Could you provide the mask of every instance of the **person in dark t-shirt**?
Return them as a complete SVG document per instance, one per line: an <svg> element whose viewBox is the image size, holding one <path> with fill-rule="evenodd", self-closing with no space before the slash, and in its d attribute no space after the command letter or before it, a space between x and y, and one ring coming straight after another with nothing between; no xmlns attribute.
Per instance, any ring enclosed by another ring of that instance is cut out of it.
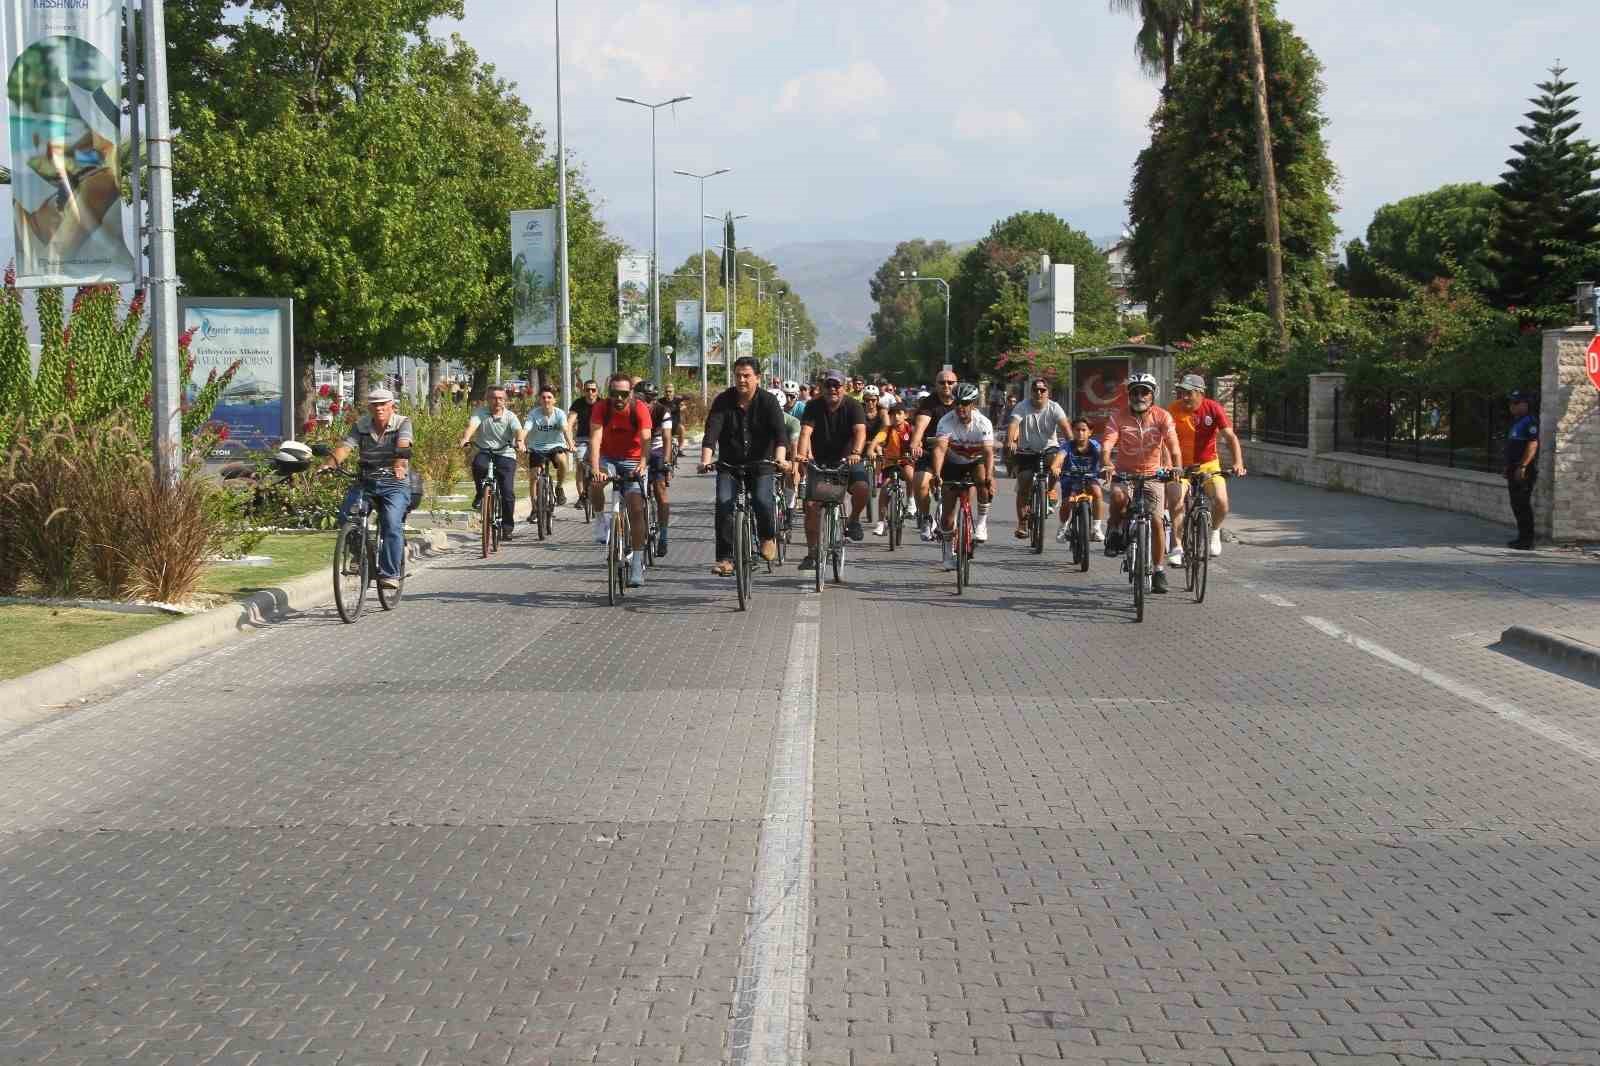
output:
<svg viewBox="0 0 1600 1066"><path fill-rule="evenodd" d="M954 408L954 389L958 379L952 370L941 370L936 377L933 391L919 401L912 418L913 430L911 454L916 466L912 486L918 514L918 526L922 541L937 540L937 533L929 519L932 466L932 444L934 433L942 418Z"/></svg>
<svg viewBox="0 0 1600 1066"><path fill-rule="evenodd" d="M801 419L801 434L796 456L803 462L824 466L845 466L852 510L844 532L857 543L865 538L860 518L868 497L868 475L862 459L865 450L866 430L865 417L860 404L844 395L845 376L839 371L828 371L823 378L822 396L809 402ZM805 570L817 566L820 504L808 498L805 519L808 553L798 568ZM808 473L808 497L812 475Z"/></svg>

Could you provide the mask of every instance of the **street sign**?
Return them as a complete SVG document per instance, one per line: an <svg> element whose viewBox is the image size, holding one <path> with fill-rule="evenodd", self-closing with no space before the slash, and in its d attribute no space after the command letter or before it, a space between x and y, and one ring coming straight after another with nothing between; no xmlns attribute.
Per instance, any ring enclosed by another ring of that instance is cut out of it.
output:
<svg viewBox="0 0 1600 1066"><path fill-rule="evenodd" d="M1596 388L1600 390L1600 335L1597 335L1591 342L1585 353L1585 367L1589 378Z"/></svg>

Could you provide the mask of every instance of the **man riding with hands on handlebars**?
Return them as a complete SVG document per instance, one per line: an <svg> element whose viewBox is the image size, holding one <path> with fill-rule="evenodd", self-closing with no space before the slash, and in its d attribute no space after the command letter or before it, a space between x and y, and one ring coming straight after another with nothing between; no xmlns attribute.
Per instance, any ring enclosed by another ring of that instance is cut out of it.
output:
<svg viewBox="0 0 1600 1066"><path fill-rule="evenodd" d="M368 391L368 414L361 417L322 465L322 470L333 469L355 450L362 476L352 485L339 509L338 520L341 526L360 501L364 490L372 495L379 515L380 539L378 579L381 589L398 589L405 563L404 522L410 503L409 466L413 437L410 419L397 413L394 394L389 389L375 388Z"/></svg>
<svg viewBox="0 0 1600 1066"><path fill-rule="evenodd" d="M713 447L722 463L739 466L771 459L779 471L788 471L787 457L791 444L782 406L774 396L760 387L759 363L751 356L740 356L733 364L734 384L716 397L710 406L702 444L699 471L706 474L714 469ZM734 504L737 491L736 474L719 469L716 482L715 575L734 575ZM772 470L758 470L745 474L750 502L755 510L761 557L769 562L776 558L776 508Z"/></svg>
<svg viewBox="0 0 1600 1066"><path fill-rule="evenodd" d="M1177 432L1171 414L1155 404L1156 378L1148 372L1137 372L1129 377L1126 388L1128 407L1110 412L1100 437L1106 474L1154 476L1161 470L1177 466L1182 458ZM1164 493L1160 482L1151 481L1141 487L1152 521L1153 572L1150 591L1163 594L1168 591L1164 564L1165 522L1162 514ZM1122 521L1130 501L1129 487L1113 482L1110 527L1106 540L1106 555L1113 556L1124 550Z"/></svg>

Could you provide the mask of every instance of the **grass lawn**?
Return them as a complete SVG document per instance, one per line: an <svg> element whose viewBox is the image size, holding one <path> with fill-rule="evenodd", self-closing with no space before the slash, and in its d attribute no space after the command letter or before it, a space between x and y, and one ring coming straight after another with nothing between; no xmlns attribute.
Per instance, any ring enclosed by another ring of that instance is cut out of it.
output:
<svg viewBox="0 0 1600 1066"><path fill-rule="evenodd" d="M262 589L279 586L286 580L330 567L335 534L331 532L296 534L269 534L250 554L271 557L272 563L262 566L217 564L205 568L198 591L243 597Z"/></svg>
<svg viewBox="0 0 1600 1066"><path fill-rule="evenodd" d="M0 606L0 646L7 650L0 658L0 680L11 679L104 645L132 636L174 620L174 616L158 614L138 614L18 604Z"/></svg>

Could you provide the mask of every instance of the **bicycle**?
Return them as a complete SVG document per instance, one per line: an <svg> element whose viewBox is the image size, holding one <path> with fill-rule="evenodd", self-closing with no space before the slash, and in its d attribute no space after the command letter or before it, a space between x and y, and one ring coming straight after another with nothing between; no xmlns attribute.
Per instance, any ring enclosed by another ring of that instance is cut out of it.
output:
<svg viewBox="0 0 1600 1066"><path fill-rule="evenodd" d="M894 551L903 544L903 526L906 518L908 503L907 492L901 469L898 465L892 465L885 471L887 500L882 516L886 524L886 531L889 551Z"/></svg>
<svg viewBox="0 0 1600 1066"><path fill-rule="evenodd" d="M559 447L543 454L544 462L538 464L538 471L536 475L532 516L535 522L538 538L543 541L553 534L553 521L556 509L555 497L556 489L553 478L550 472L555 456L567 453L566 447ZM587 507L587 498L585 494L585 506Z"/></svg>
<svg viewBox="0 0 1600 1066"><path fill-rule="evenodd" d="M642 477L641 482L644 486L645 518L645 527L646 531L644 548L646 568L654 568L656 561L656 549L660 530L659 521L659 503L647 478Z"/></svg>
<svg viewBox="0 0 1600 1066"><path fill-rule="evenodd" d="M979 483L970 476L948 481L936 478L932 487L940 499L945 488L953 489L958 496L954 530L945 538L951 540L956 563L955 571L958 596L970 583L970 569L976 543L974 536L975 522L971 499L971 490Z"/></svg>
<svg viewBox="0 0 1600 1066"><path fill-rule="evenodd" d="M818 553L815 570L815 592L822 593L824 585L823 565L825 554L835 584L842 583L845 557L845 540L843 532L842 505L848 490L849 466L825 467L814 464L809 465L806 478L807 499L822 503L822 512L819 516Z"/></svg>
<svg viewBox="0 0 1600 1066"><path fill-rule="evenodd" d="M1185 590L1191 592L1196 603L1203 603L1206 593L1212 528L1211 501L1204 488L1211 478L1221 476L1220 471L1202 472L1197 465L1184 469L1183 475L1189 484L1185 505L1187 509L1181 546L1184 552Z"/></svg>
<svg viewBox="0 0 1600 1066"><path fill-rule="evenodd" d="M747 610L752 594L751 577L755 561L759 556L760 536L747 482L761 471L776 469L776 464L768 459L744 464L720 462L715 464L716 470L731 475L735 482L733 546L738 610ZM771 574L774 568L773 563L767 562L767 573Z"/></svg>
<svg viewBox="0 0 1600 1066"><path fill-rule="evenodd" d="M776 553L776 565L781 566L787 561L788 549L788 539L791 534L792 526L786 499L784 485L780 479L774 477L774 513L777 524L777 535L775 539Z"/></svg>
<svg viewBox="0 0 1600 1066"><path fill-rule="evenodd" d="M1089 475L1073 475L1070 480L1073 486L1072 494L1067 497L1066 506L1070 508L1068 539L1073 563L1082 573L1089 569L1093 497L1087 490Z"/></svg>
<svg viewBox="0 0 1600 1066"><path fill-rule="evenodd" d="M1158 470L1154 475L1135 475L1115 474L1113 479L1116 483L1131 486L1132 500L1124 517L1123 534L1124 553L1122 567L1133 587L1136 622L1144 621L1146 596L1149 592L1153 563L1152 527L1153 517L1144 490L1146 484L1153 481L1163 484L1173 479L1169 470Z"/></svg>
<svg viewBox="0 0 1600 1066"><path fill-rule="evenodd" d="M607 548L607 558L608 604L614 606L620 603L626 596L628 544L631 544L631 524L625 500L627 494L625 481L637 482L648 493L643 476L637 474L625 479L619 476L610 477L614 488L612 503L607 518L611 525Z"/></svg>
<svg viewBox="0 0 1600 1066"><path fill-rule="evenodd" d="M594 517L592 500L590 494L590 474L587 461L587 441L579 443L579 450L575 455L575 483L578 500L575 506L583 511L585 524L592 521Z"/></svg>
<svg viewBox="0 0 1600 1066"><path fill-rule="evenodd" d="M380 548L380 520L369 487L364 483L361 497L339 529L333 551L332 568L335 605L342 622L355 623L360 614L368 586L376 585L381 608L386 611L394 610L400 602L404 583L404 560L394 589L385 589L377 578L376 565ZM331 469L334 475L365 483L366 475Z"/></svg>
<svg viewBox="0 0 1600 1066"><path fill-rule="evenodd" d="M1050 512L1048 496L1051 478L1049 472L1050 459L1059 449L1050 448L1040 453L1017 452L1014 456L1015 467L1019 473L1024 472L1027 466L1032 465L1032 482L1028 523L1030 545L1034 554L1042 554L1045 546L1047 520Z"/></svg>
<svg viewBox="0 0 1600 1066"><path fill-rule="evenodd" d="M507 535L502 523L498 484L492 453L491 461L481 484L481 498L479 508L481 558L487 558L496 551Z"/></svg>

